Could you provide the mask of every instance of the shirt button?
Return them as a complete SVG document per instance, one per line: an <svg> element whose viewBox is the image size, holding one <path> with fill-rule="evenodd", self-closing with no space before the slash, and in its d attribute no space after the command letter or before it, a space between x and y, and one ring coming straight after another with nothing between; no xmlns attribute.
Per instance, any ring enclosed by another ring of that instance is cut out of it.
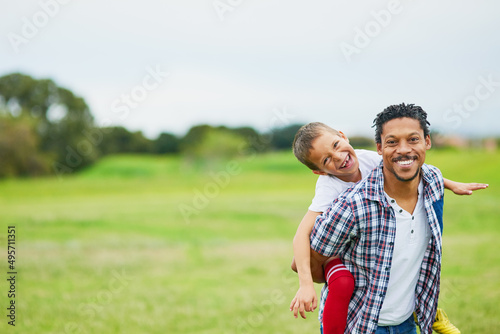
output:
<svg viewBox="0 0 500 334"><path fill-rule="evenodd" d="M392 246L395 244L392 242L390 242L389 245Z"/></svg>
<svg viewBox="0 0 500 334"><path fill-rule="evenodd" d="M414 230L411 230L412 235L414 232Z"/></svg>
<svg viewBox="0 0 500 334"><path fill-rule="evenodd" d="M404 211L401 209L400 208L399 213L402 213Z"/></svg>
<svg viewBox="0 0 500 334"><path fill-rule="evenodd" d="M385 270L388 271L391 269L389 267L385 267Z"/></svg>
<svg viewBox="0 0 500 334"><path fill-rule="evenodd" d="M412 220L414 220L414 216L412 216Z"/></svg>
<svg viewBox="0 0 500 334"><path fill-rule="evenodd" d="M394 203L395 202L394 198L392 201L391 199L391 203Z"/></svg>
<svg viewBox="0 0 500 334"><path fill-rule="evenodd" d="M384 295L385 294L381 293L380 292L379 297L384 297Z"/></svg>

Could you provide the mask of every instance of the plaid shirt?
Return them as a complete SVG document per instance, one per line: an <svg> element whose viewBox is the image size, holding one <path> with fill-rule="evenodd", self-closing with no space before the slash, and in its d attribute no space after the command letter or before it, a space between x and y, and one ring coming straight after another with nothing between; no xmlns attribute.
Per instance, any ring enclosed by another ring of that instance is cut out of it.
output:
<svg viewBox="0 0 500 334"><path fill-rule="evenodd" d="M374 333L377 328L380 310L388 287L396 229L396 220L395 215L384 194L383 181L382 162L368 177L340 195L328 210L318 217L311 235L311 248L321 254L328 256L339 255L347 268L353 273L356 283L355 290L350 302L348 311L346 333ZM431 333L437 307L439 291L441 260L441 236L439 210L442 206L444 193L443 179L439 170L435 167L424 164L422 170L424 185L424 200L426 213L432 234L423 259L415 292L416 302L416 312L422 333ZM324 300L322 295L321 310L324 305Z"/></svg>

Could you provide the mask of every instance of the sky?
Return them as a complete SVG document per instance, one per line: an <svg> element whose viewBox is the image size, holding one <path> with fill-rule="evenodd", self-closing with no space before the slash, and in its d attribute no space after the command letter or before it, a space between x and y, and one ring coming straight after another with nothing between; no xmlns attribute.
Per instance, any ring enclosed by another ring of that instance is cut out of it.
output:
<svg viewBox="0 0 500 334"><path fill-rule="evenodd" d="M140 130L151 139L163 131L183 135L193 125L204 124L253 127L260 131L291 124L321 121L351 136L358 135L372 136L374 132L371 127L374 117L387 106L404 102L420 105L428 113L432 129L440 133L473 136L500 136L500 19L500 2L493 0L466 1L394 0L387 1L275 0L118 0L38 0L12 1L0 0L0 76L19 71L38 79L49 78L86 100L98 126L122 125L134 131Z"/></svg>

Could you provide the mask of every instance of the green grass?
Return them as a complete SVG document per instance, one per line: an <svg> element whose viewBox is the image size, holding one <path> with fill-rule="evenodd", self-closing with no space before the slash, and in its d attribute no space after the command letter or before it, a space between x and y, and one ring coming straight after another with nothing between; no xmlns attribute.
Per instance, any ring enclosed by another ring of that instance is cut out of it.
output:
<svg viewBox="0 0 500 334"><path fill-rule="evenodd" d="M16 306L17 316L15 332L30 333L318 333L317 312L310 314L307 320L294 319L287 308L299 285L289 266L292 255L291 242L297 226L313 196L316 177L286 152L243 158L233 162L211 165L212 172L205 166L190 166L177 157L120 156L108 157L78 175L55 178L0 180L0 249L4 249L0 269L7 276L6 245L7 226L16 225ZM498 301L500 297L500 229L498 225L500 190L500 154L477 151L429 151L428 162L440 167L445 177L460 181L476 181L490 183L490 188L464 198L446 193L444 248L440 305L463 333L494 333L500 326ZM15 331L7 325L6 311L8 286L5 278L0 283L2 315L0 333Z"/></svg>

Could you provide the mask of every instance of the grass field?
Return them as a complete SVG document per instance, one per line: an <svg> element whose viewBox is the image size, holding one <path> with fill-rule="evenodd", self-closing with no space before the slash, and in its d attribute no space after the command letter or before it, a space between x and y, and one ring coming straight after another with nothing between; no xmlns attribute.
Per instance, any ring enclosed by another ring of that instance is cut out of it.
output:
<svg viewBox="0 0 500 334"><path fill-rule="evenodd" d="M187 165L176 157L120 156L109 157L79 175L40 179L0 181L0 269L3 274L0 283L1 320L0 333L205 333L209 334L234 333L319 333L316 312L304 319L294 319L287 309L299 285L289 266L292 255L291 241L298 223L305 212L313 195L315 178L287 152L243 158L219 165L210 172ZM491 187L468 197L459 197L447 191L445 203L444 251L440 305L463 333L497 333L500 329L500 174L500 154L477 151L438 151L430 150L427 161L439 167L447 178L465 182L475 181L489 183ZM16 226L16 329L8 325L7 238L7 226Z"/></svg>

